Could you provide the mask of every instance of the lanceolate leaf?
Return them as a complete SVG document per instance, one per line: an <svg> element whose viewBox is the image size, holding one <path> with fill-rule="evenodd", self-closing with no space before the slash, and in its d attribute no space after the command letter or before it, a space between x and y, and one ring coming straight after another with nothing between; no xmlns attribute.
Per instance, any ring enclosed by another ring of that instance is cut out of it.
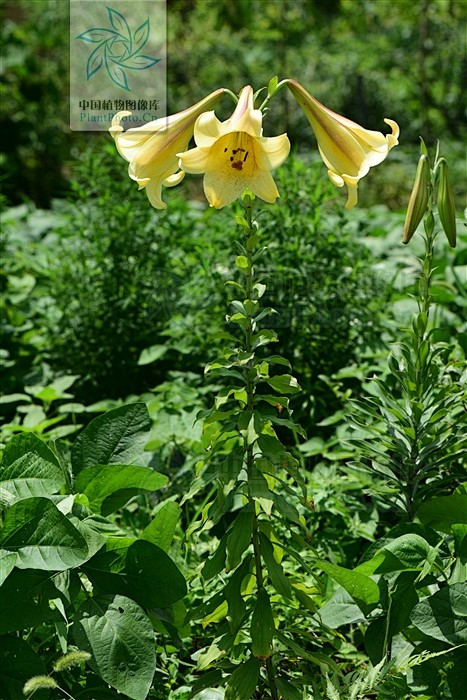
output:
<svg viewBox="0 0 467 700"><path fill-rule="evenodd" d="M269 595L263 586L259 591L255 607L253 611L250 630L252 641L252 651L253 655L261 659L269 657L272 653L272 645L275 629Z"/></svg>
<svg viewBox="0 0 467 700"><path fill-rule="evenodd" d="M227 562L229 570L237 567L241 560L241 556L250 544L251 540L253 525L253 511L249 506L245 506L238 514L229 531L227 539Z"/></svg>
<svg viewBox="0 0 467 700"><path fill-rule="evenodd" d="M12 437L6 446L3 455L3 459L0 465L0 487L13 495L11 502L36 496L42 496L47 497L59 491L66 483L65 476L54 454L44 442L31 433L25 433Z"/></svg>
<svg viewBox="0 0 467 700"><path fill-rule="evenodd" d="M249 660L239 665L232 674L229 679L224 696L225 700L250 700L256 688L260 669L260 660L252 656Z"/></svg>
<svg viewBox="0 0 467 700"><path fill-rule="evenodd" d="M132 464L143 451L152 424L145 403L135 403L114 409L92 420L77 438L72 448L71 455L73 473L76 474L85 468L98 465L121 464Z"/></svg>
<svg viewBox="0 0 467 700"><path fill-rule="evenodd" d="M93 656L89 663L104 681L133 700L141 700L147 697L152 681L156 664L154 632L148 616L132 599L119 595L107 595L87 600L81 607L78 613L78 617L73 626L73 634L76 644L82 650L87 651Z"/></svg>

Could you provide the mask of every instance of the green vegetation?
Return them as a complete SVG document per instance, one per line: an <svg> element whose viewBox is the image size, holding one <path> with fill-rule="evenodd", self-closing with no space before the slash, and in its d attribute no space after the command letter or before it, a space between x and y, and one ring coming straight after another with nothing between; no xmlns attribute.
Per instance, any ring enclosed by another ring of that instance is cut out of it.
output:
<svg viewBox="0 0 467 700"><path fill-rule="evenodd" d="M456 1L294 0L274 3L171 0L168 4L170 114L184 108L221 85L238 92L243 85L267 86L272 71L301 80L324 104L369 128L382 129L385 116L401 123L400 145L360 183L358 207L344 210L345 196L329 180L304 116L284 89L265 116L265 135L287 132L295 150L274 176L281 198L271 206L249 195L220 211L208 209L195 176L164 193L167 210L154 210L130 178L109 134L72 134L67 127L68 2L2 2L4 25L2 114L4 182L0 284L2 317L0 512L0 700L46 699L231 700L464 700L467 653L467 235L459 207L465 192L465 134L462 123L462 78L467 59L463 39L466 5ZM423 135L418 195L409 208L415 218L404 225L409 246L402 246L404 223L420 150ZM458 208L456 223L444 161L438 157L438 140Z"/></svg>

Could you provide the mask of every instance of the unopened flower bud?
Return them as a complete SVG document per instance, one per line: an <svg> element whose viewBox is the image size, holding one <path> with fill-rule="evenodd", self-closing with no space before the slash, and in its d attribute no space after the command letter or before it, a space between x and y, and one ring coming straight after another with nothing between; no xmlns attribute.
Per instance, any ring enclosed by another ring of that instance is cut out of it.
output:
<svg viewBox="0 0 467 700"><path fill-rule="evenodd" d="M454 198L449 176L447 161L442 157L439 161L439 183L437 201L438 211L442 226L451 247L456 247L456 219Z"/></svg>
<svg viewBox="0 0 467 700"><path fill-rule="evenodd" d="M419 160L414 184L409 201L406 218L404 226L403 243L408 244L421 221L425 213L427 207L429 194L430 172L429 161L427 155L422 154Z"/></svg>

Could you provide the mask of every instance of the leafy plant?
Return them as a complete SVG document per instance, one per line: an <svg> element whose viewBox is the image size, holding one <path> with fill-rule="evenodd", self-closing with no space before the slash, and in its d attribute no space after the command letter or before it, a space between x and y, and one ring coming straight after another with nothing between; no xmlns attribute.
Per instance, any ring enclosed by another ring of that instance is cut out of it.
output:
<svg viewBox="0 0 467 700"><path fill-rule="evenodd" d="M42 675L59 648L66 655L73 640L77 647L89 655L87 673L64 678L60 684L73 698L98 697L108 697L109 686L136 700L147 696L157 667L155 631L177 635L173 622L173 606L187 593L184 577L167 553L178 514L177 508L161 510L138 537L128 534L109 516L122 508L136 493L157 491L166 485L168 478L148 467L135 464L144 448L151 423L145 405L136 403L117 408L91 421L75 440L68 455L57 442L54 451L31 432L12 437L4 451L0 469L0 487L2 510L1 552L2 568L1 589L4 608L0 625L3 664L0 685L4 697L20 697L24 683L33 675ZM159 536L163 522L166 536ZM21 654L14 653L21 641ZM18 640L18 631L26 636Z"/></svg>

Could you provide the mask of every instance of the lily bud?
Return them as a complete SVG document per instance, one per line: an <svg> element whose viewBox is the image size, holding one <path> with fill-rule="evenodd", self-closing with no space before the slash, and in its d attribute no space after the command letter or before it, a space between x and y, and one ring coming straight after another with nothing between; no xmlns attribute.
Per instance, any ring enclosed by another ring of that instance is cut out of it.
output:
<svg viewBox="0 0 467 700"><path fill-rule="evenodd" d="M456 224L455 205L454 198L449 176L448 166L445 158L439 159L439 182L437 202L438 207L438 211L442 226L451 247L456 247Z"/></svg>
<svg viewBox="0 0 467 700"><path fill-rule="evenodd" d="M422 219L426 211L429 195L429 185L431 177L428 156L422 153L418 163L414 185L410 196L404 228L403 239L403 243L408 244Z"/></svg>

